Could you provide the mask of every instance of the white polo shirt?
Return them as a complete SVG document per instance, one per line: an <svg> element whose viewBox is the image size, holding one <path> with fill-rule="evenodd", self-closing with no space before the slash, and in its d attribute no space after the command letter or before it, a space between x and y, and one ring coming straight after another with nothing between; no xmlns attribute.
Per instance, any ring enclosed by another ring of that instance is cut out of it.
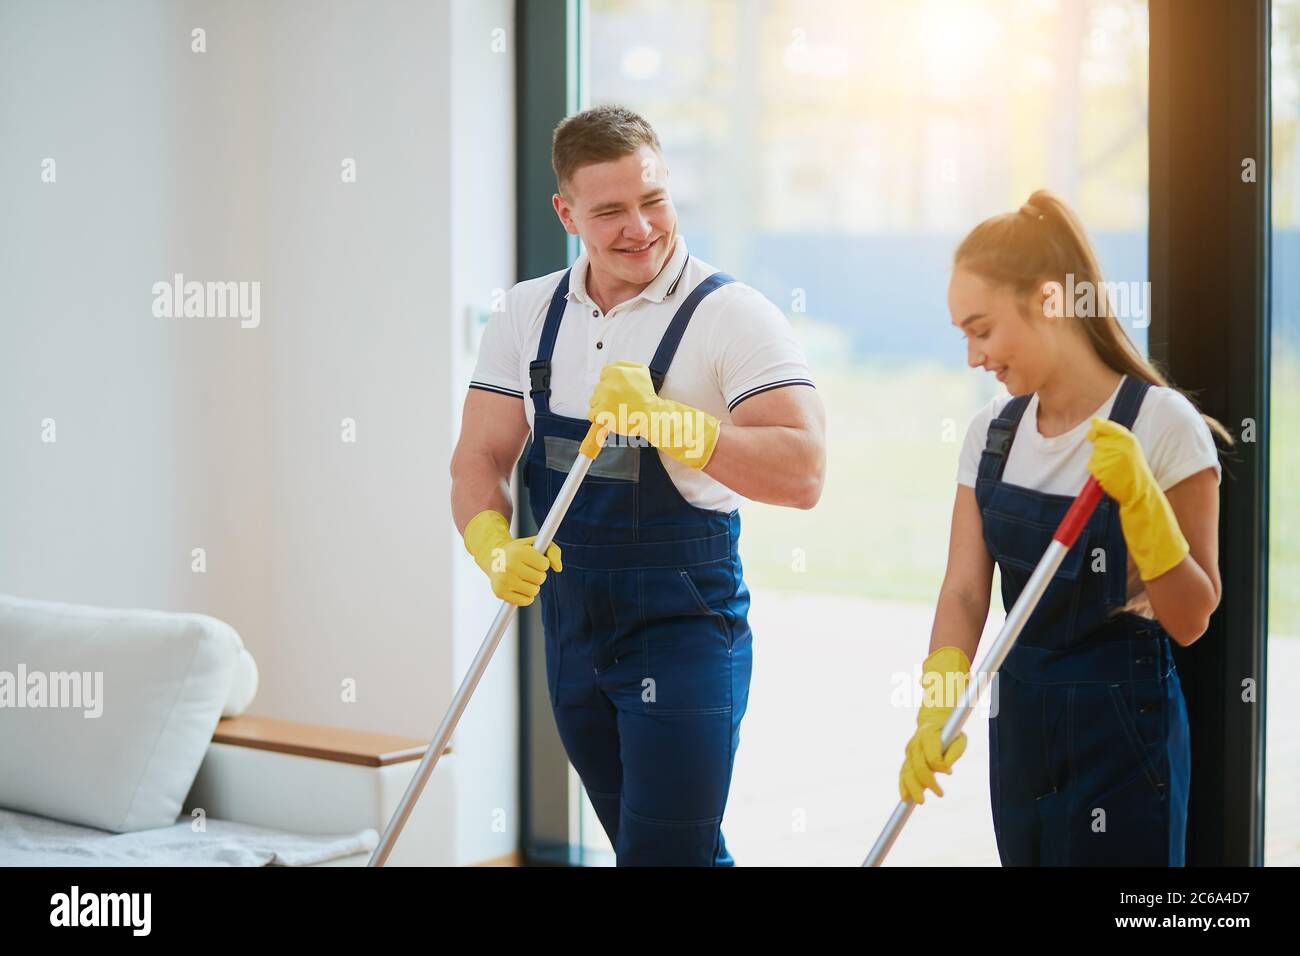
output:
<svg viewBox="0 0 1300 956"><path fill-rule="evenodd" d="M682 338L659 394L702 410L729 424L732 410L748 398L771 389L794 385L813 386L806 359L784 314L760 293L737 281L715 290L700 302ZM680 233L664 269L640 294L604 313L585 292L588 258L584 250L572 267L567 303L552 357L550 410L558 415L586 420L590 397L604 366L622 359L649 364L677 309L695 287L718 269L690 255ZM505 296L503 310L492 315L485 330L470 386L522 398L529 427L533 428L534 408L530 395L529 363L536 358L547 309L564 270L516 284ZM660 453L661 462L683 499L696 507L729 513L747 499L708 476Z"/></svg>

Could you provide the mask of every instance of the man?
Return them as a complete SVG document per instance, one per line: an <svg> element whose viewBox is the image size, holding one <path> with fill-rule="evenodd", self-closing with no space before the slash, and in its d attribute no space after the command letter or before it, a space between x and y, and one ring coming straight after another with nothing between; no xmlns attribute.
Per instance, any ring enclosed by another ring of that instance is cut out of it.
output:
<svg viewBox="0 0 1300 956"><path fill-rule="evenodd" d="M618 864L733 865L720 828L750 682L749 596L737 550L741 498L810 509L820 497L824 473L824 410L784 314L759 294L689 255L678 228L659 140L647 121L623 107L599 107L568 117L555 129L552 158L559 188L552 203L568 234L580 236L585 250L570 269L515 285L487 326L465 406L460 440L452 460L452 510L467 547L501 598L525 606L540 592L551 703L563 744L616 851ZM614 424L616 433L594 462L545 556L510 534L510 476L531 429L533 441L525 469L530 505L540 527L593 420Z"/></svg>

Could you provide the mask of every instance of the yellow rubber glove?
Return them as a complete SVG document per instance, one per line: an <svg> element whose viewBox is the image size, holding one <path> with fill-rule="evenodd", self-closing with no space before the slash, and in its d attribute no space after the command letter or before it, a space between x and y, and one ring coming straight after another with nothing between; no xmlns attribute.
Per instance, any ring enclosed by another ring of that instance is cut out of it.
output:
<svg viewBox="0 0 1300 956"><path fill-rule="evenodd" d="M945 646L933 652L924 662L921 682L923 690L922 705L918 713L917 730L906 746L906 756L900 773L899 790L901 798L919 805L924 803L924 789L932 789L939 798L944 795L935 778L935 772L951 773L953 765L966 749L967 739L963 731L944 754L940 751L943 726L959 700L969 678L970 663L963 651L955 646Z"/></svg>
<svg viewBox="0 0 1300 956"><path fill-rule="evenodd" d="M1179 526L1172 508L1151 471L1138 441L1131 431L1116 422L1093 417L1087 437L1094 445L1087 467L1106 493L1119 502L1121 526L1127 547L1142 580L1147 581L1160 576L1179 564L1189 551L1189 545Z"/></svg>
<svg viewBox="0 0 1300 956"><path fill-rule="evenodd" d="M604 367L589 403L589 420L596 422L601 415L617 434L642 436L670 457L692 468L703 469L711 456L718 439L720 424L718 419L703 411L682 403L662 398L655 392L648 366L628 361L618 361Z"/></svg>
<svg viewBox="0 0 1300 956"><path fill-rule="evenodd" d="M536 535L512 540L507 519L500 513L489 509L476 514L466 526L464 534L465 546L476 562L489 578L496 596L517 606L529 606L539 592L547 570L562 571L560 547L552 542L544 555L533 547Z"/></svg>

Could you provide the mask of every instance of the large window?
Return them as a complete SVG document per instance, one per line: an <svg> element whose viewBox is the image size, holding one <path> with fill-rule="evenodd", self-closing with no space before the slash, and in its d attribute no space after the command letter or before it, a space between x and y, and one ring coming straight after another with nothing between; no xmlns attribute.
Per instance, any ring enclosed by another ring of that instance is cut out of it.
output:
<svg viewBox="0 0 1300 956"><path fill-rule="evenodd" d="M1015 209L1039 186L1059 191L1081 214L1110 280L1141 283L1147 279L1147 9L1139 0L989 0L833 2L590 0L585 18L583 106L617 101L646 114L662 138L682 232L695 255L753 285L786 311L803 342L828 411L829 460L826 493L810 513L750 503L743 510L742 555L753 598L754 678L723 831L740 864L856 864L897 800L895 774L915 711L892 703L897 680L912 681L925 652L945 560L958 453L970 417L1002 387L985 373L966 368L963 338L950 326L945 293L952 251L965 232L988 215ZM942 801L929 801L897 844L892 863L997 864L988 800L986 723L969 723L970 748ZM583 816L583 842L596 849L605 839L589 810ZM1134 342L1146 349L1146 317L1129 321ZM987 629L995 632L1003 617L996 599Z"/></svg>

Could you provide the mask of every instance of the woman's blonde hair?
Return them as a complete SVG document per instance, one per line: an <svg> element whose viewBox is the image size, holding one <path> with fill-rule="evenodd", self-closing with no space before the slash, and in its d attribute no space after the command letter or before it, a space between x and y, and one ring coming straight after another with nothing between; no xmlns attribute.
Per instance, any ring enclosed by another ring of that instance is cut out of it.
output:
<svg viewBox="0 0 1300 956"><path fill-rule="evenodd" d="M997 286L1012 288L1026 313L1028 301L1036 300L1043 283L1055 281L1067 288L1067 276L1072 274L1074 289L1089 282L1095 295L1094 316L1080 319L1087 338L1101 360L1114 371L1141 379L1157 386L1173 388L1195 403L1186 393L1174 386L1158 368L1142 356L1112 313L1096 256L1078 217L1061 198L1050 190L1038 189L1018 211L993 216L977 225L962 241L954 254L954 265L968 269ZM1213 417L1201 414L1209 427L1229 446L1234 440L1226 428Z"/></svg>

